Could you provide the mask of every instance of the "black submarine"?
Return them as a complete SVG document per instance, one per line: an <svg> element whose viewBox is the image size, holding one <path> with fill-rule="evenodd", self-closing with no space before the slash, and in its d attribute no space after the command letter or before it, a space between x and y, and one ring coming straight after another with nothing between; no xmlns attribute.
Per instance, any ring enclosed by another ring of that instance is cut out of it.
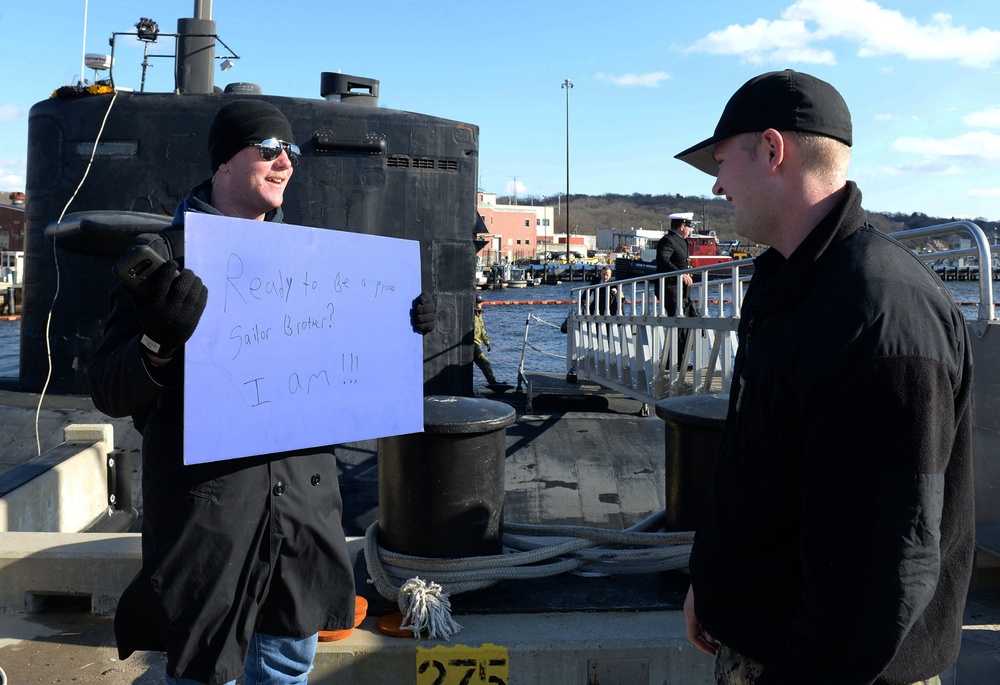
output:
<svg viewBox="0 0 1000 685"><path fill-rule="evenodd" d="M425 395L472 395L472 344L475 254L483 244L476 236L485 229L476 211L479 129L474 125L432 116L378 107L378 80L326 72L319 74L319 99L284 97L261 92L256 84L232 83L221 89L214 84L217 44L222 44L211 16L211 0L194 0L194 17L177 21L174 93L136 92L115 88L113 76L97 89L60 89L52 98L34 105L29 111L25 256L25 295L22 309L19 390L87 395L90 361L103 335L113 263L135 235L164 228L188 190L208 176L207 128L218 109L233 98L254 97L274 103L289 119L303 157L284 196L283 212L288 223L419 241L422 289L433 293L437 303L436 329L423 339ZM117 35L135 35L148 42L156 23L144 21L136 26L147 34L113 34L112 56ZM344 256L358 261L378 259L377 255Z"/></svg>

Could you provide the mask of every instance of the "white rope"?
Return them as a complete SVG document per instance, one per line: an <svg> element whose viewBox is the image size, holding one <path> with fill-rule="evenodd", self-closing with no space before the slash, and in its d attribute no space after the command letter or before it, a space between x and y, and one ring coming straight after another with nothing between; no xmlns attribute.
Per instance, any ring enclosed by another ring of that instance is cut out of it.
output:
<svg viewBox="0 0 1000 685"><path fill-rule="evenodd" d="M60 293L61 283L60 268L57 249L58 231L52 237L53 262L56 274L56 286L46 319L45 334L47 365L47 375L38 399L35 415L35 432L37 453L41 456L41 448L39 422L42 405L52 376L53 368L50 330L55 304ZM109 116L118 94L117 88L110 101L94 141L90 157L80 180L61 212L56 223L58 227L86 180L92 167L100 141L102 136ZM13 312L13 304L11 310Z"/></svg>
<svg viewBox="0 0 1000 685"><path fill-rule="evenodd" d="M549 352L538 347L529 342L527 345L533 350L541 354L542 354L559 359L564 359L567 357L565 355L561 355Z"/></svg>
<svg viewBox="0 0 1000 685"><path fill-rule="evenodd" d="M446 640L462 628L450 616L450 596L489 587L501 580L541 578L571 571L587 574L618 575L648 573L687 568L694 531L670 533L652 530L659 525L665 512L661 511L623 531L581 526L551 526L505 522L503 538L504 554L446 559L404 555L381 548L377 542L377 521L368 528L365 538L365 558L370 577L369 581L383 597L398 604L404 616L404 624L417 636L426 629L430 638L442 637ZM433 580L421 580L420 575Z"/></svg>
<svg viewBox="0 0 1000 685"><path fill-rule="evenodd" d="M557 329L561 327L561 324L554 324L550 322L540 318L534 314L529 314L529 317L543 324Z"/></svg>
<svg viewBox="0 0 1000 685"><path fill-rule="evenodd" d="M408 581L400 588L399 597L400 610L405 615L400 624L400 628L409 628L418 639L422 631L427 631L429 639L444 638L447 642L450 636L459 632L463 627L453 620L450 613L451 606L448 594L436 582L426 583L417 576Z"/></svg>

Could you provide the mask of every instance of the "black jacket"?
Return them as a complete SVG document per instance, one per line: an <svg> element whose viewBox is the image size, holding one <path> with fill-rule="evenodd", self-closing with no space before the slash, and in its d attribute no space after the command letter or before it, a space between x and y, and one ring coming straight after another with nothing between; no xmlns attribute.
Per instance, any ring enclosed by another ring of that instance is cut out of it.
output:
<svg viewBox="0 0 1000 685"><path fill-rule="evenodd" d="M912 683L944 672L957 659L974 542L971 436L971 359L965 321L942 282L906 248L866 224L860 192L850 183L846 200L824 219L787 260L772 249L760 256L743 308L730 406L707 515L696 536L690 564L697 616L707 632L737 651L765 664L764 683Z"/></svg>
<svg viewBox="0 0 1000 685"><path fill-rule="evenodd" d="M619 302L618 291L618 287L612 280L606 283L598 276L591 281L591 285L605 286L592 291L589 312L593 315L605 315L606 312L612 316L617 315Z"/></svg>
<svg viewBox="0 0 1000 685"><path fill-rule="evenodd" d="M671 229L661 237L657 244L656 273L666 273L683 270L690 268L689 247L686 239ZM676 299L677 295L676 278L666 278L663 299L668 315L672 316L676 315ZM687 309L689 304L687 300L687 286L684 285L682 295L684 308Z"/></svg>
<svg viewBox="0 0 1000 685"><path fill-rule="evenodd" d="M113 417L131 415L143 438L142 569L120 598L114 624L121 658L137 650L167 651L167 673L204 682L226 682L242 675L250 636L254 630L277 636L306 637L322 629L343 629L353 627L355 589L341 521L342 509L335 459L328 449L307 450L188 466L183 465L183 357L155 370L144 362L139 345L141 327L128 293L118 284L111 290L111 314L91 368L92 397L98 409ZM173 256L183 262L183 213L187 210L219 214L209 203L212 186L202 183L178 208L174 226L163 231L172 247ZM280 221L280 207L269 220Z"/></svg>

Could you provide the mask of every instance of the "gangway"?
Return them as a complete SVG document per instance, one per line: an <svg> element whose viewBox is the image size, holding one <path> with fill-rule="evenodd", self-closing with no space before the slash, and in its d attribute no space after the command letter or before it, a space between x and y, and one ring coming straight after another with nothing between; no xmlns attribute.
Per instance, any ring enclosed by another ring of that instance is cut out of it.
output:
<svg viewBox="0 0 1000 685"><path fill-rule="evenodd" d="M749 259L613 282L574 289L567 324L567 373L594 382L643 402L645 414L649 405L664 397L728 391L736 350L740 308L754 262ZM683 316L681 281L686 274L693 279L690 294L697 311L697 316ZM667 292L668 283L676 286L675 316L668 315L666 303L657 293ZM678 349L683 330L688 330L686 349ZM721 265L729 275L718 279Z"/></svg>

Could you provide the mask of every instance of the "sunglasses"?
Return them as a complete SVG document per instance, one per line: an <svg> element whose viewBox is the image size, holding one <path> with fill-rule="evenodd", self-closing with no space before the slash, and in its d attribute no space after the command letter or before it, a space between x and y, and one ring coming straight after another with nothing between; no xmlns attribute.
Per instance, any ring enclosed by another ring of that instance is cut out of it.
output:
<svg viewBox="0 0 1000 685"><path fill-rule="evenodd" d="M257 147L261 158L265 161L273 161L278 158L283 150L286 152L292 165L295 166L299 161L301 154L300 148L296 145L273 138L269 138L259 143L250 143L250 145Z"/></svg>

